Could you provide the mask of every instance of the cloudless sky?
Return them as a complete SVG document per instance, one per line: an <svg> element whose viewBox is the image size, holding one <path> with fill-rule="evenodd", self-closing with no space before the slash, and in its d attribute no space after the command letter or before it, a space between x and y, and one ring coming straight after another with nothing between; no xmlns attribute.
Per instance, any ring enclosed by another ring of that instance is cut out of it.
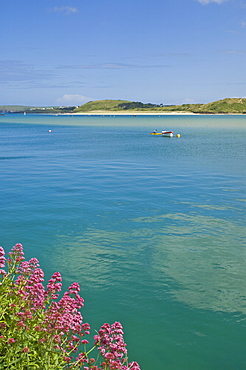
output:
<svg viewBox="0 0 246 370"><path fill-rule="evenodd" d="M13 104L45 106L54 105L80 105L90 100L117 99L166 104L204 103L229 97L246 97L246 0L88 0L9 0L1 2L0 45L0 105Z"/></svg>

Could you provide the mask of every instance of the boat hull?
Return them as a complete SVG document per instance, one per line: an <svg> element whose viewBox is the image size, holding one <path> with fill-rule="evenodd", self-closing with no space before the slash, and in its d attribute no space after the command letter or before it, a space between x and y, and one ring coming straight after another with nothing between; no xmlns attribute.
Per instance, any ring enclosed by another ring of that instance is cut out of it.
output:
<svg viewBox="0 0 246 370"><path fill-rule="evenodd" d="M173 132L171 131L162 131L162 136L167 137L173 137Z"/></svg>

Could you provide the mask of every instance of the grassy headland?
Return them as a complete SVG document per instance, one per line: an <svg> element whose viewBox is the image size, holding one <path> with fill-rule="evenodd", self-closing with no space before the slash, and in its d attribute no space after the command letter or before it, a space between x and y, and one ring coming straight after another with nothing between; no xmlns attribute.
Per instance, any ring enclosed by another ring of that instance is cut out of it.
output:
<svg viewBox="0 0 246 370"><path fill-rule="evenodd" d="M108 114L112 113L123 114L151 113L155 114L162 113L180 113L203 114L246 114L246 99L242 98L227 98L225 99L205 104L192 104L172 105L168 105L136 102L123 100L107 100L91 101L83 105L76 107L72 106L68 107L39 107L17 106L0 106L0 112L17 113L25 112L30 113L60 114L64 113L85 114L91 114L95 113Z"/></svg>
<svg viewBox="0 0 246 370"><path fill-rule="evenodd" d="M140 112L142 113L146 112L153 113L185 113L208 114L246 114L246 99L236 98L229 98L217 101L206 104L194 104L172 105L165 105L161 104L159 105L150 103L146 104L139 102L135 102L119 100L105 100L89 102L75 109L74 108L74 113L82 113L111 112L136 113Z"/></svg>

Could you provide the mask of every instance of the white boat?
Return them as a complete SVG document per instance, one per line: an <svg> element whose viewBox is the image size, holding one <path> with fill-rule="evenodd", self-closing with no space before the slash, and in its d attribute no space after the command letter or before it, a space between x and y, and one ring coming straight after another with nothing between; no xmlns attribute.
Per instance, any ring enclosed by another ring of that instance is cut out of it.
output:
<svg viewBox="0 0 246 370"><path fill-rule="evenodd" d="M162 133L162 136L167 137L173 137L174 132L172 131L162 131L161 135Z"/></svg>

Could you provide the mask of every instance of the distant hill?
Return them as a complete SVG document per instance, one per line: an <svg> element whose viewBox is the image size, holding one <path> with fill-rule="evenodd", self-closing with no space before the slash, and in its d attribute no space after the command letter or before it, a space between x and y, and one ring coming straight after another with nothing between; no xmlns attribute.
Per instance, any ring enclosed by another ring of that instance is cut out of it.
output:
<svg viewBox="0 0 246 370"><path fill-rule="evenodd" d="M66 113L72 113L76 107L75 106L67 107L38 107L28 106L8 105L3 105L1 106L0 107L0 112L5 113L24 113L22 112L31 113L43 113L47 114Z"/></svg>
<svg viewBox="0 0 246 370"><path fill-rule="evenodd" d="M177 106L173 105L166 108L165 110L178 111L197 113L204 114L246 114L246 99L238 98L227 98L225 99L205 104L185 104Z"/></svg>
<svg viewBox="0 0 246 370"><path fill-rule="evenodd" d="M107 100L95 101L89 102L75 109L74 112L91 112L104 112L108 111L117 112L121 111L140 112L148 111L149 112L182 112L206 114L246 114L246 99L238 98L227 98L222 100L217 101L206 104L192 104L174 105L170 105L166 106L162 104L158 105L149 103L145 104L140 102L136 102L117 100Z"/></svg>
<svg viewBox="0 0 246 370"><path fill-rule="evenodd" d="M238 98L228 98L221 100L217 101L206 104L201 105L198 109L197 111L203 113L215 113L217 114L222 113L233 114L237 113L246 114L246 99Z"/></svg>
<svg viewBox="0 0 246 370"><path fill-rule="evenodd" d="M91 101L82 105L75 109L75 112L79 112L104 111L113 111L122 110L122 108L120 109L118 105L131 103L130 101L120 100L100 100L98 101Z"/></svg>
<svg viewBox="0 0 246 370"><path fill-rule="evenodd" d="M11 105L3 105L1 106L0 107L0 111L3 112L23 112L31 109L34 107L28 106Z"/></svg>
<svg viewBox="0 0 246 370"><path fill-rule="evenodd" d="M25 112L30 113L60 114L65 113L87 113L94 114L92 113L126 112L132 113L143 112L151 112L155 113L168 112L209 114L246 114L246 99L240 98L227 98L225 99L205 104L193 104L173 105L169 105L146 103L123 100L107 100L91 101L78 107L70 106L72 107L34 107L11 105L13 106L0 106L0 112L21 113Z"/></svg>

